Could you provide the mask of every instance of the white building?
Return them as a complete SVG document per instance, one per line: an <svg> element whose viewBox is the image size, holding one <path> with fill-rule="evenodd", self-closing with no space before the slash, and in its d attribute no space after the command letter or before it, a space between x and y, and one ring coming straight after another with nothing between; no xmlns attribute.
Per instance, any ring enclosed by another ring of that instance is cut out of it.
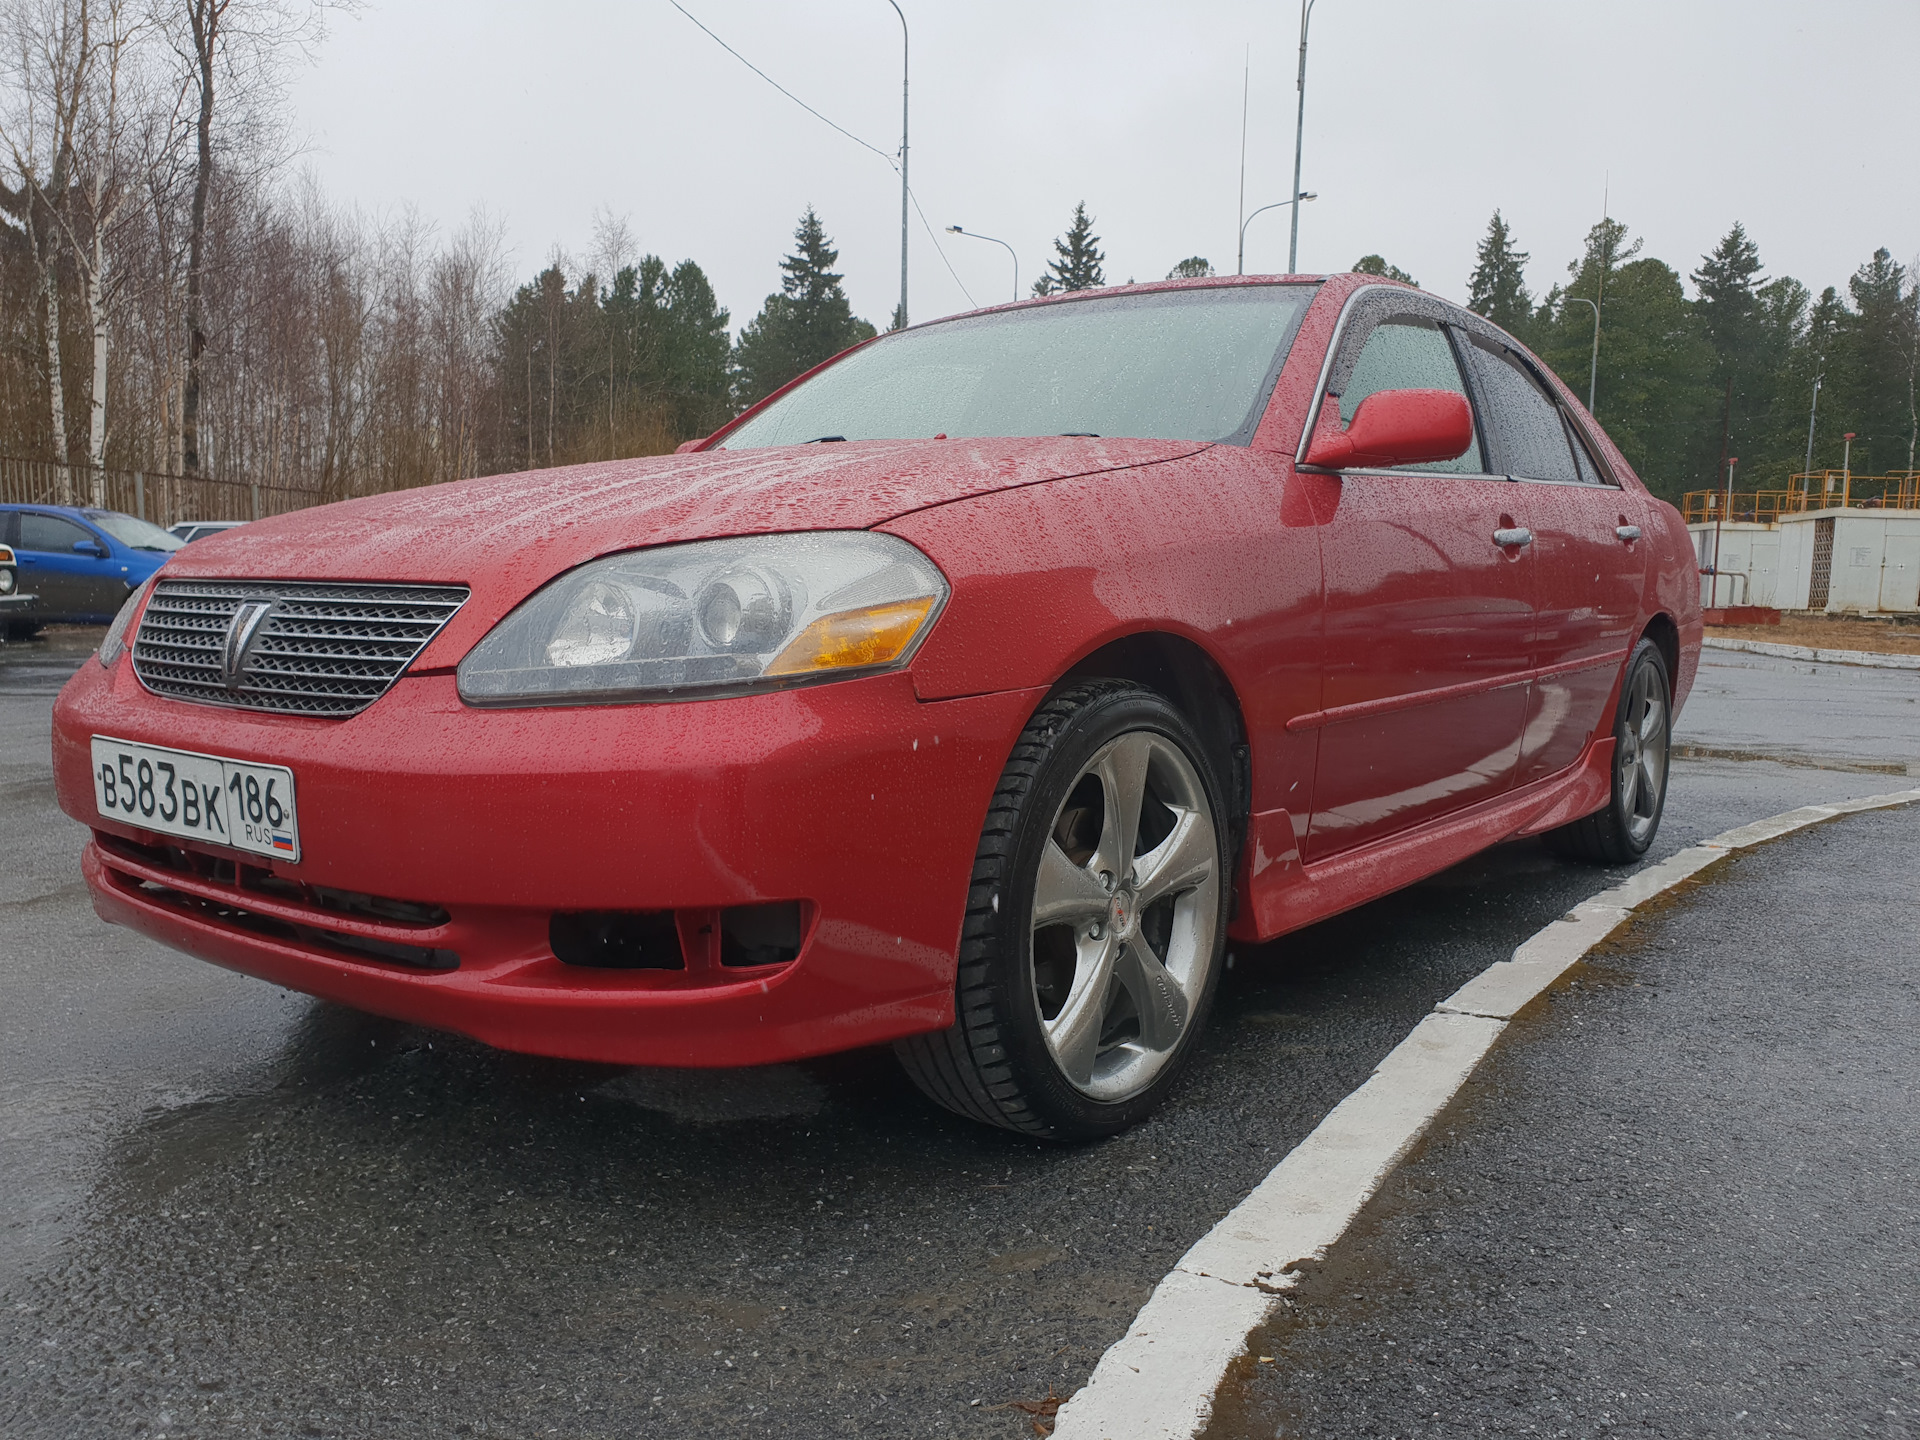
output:
<svg viewBox="0 0 1920 1440"><path fill-rule="evenodd" d="M1920 613L1920 511L1834 508L1784 516L1774 525L1751 522L1697 523L1690 526L1703 572L1715 565L1715 546L1719 547L1718 575L1701 574L1702 603L1709 606L1752 605L1792 610L1874 614Z"/></svg>

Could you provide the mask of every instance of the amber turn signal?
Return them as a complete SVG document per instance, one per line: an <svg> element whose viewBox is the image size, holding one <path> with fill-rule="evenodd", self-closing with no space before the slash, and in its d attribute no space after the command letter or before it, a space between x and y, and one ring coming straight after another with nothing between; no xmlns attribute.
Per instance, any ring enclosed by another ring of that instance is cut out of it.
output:
<svg viewBox="0 0 1920 1440"><path fill-rule="evenodd" d="M795 675L889 664L903 653L919 631L934 604L932 596L831 614L812 622L766 667L765 675Z"/></svg>

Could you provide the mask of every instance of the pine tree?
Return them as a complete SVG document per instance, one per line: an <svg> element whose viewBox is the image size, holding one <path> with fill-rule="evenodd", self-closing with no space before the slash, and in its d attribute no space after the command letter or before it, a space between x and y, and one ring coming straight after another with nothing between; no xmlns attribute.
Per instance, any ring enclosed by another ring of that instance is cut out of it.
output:
<svg viewBox="0 0 1920 1440"><path fill-rule="evenodd" d="M1383 256L1375 253L1364 256L1353 265L1352 272L1400 281L1417 287L1418 283L1411 275L1385 260Z"/></svg>
<svg viewBox="0 0 1920 1440"><path fill-rule="evenodd" d="M854 316L841 284L843 276L831 269L839 257L812 207L807 207L795 232L796 250L782 260L782 293L769 295L761 311L743 331L733 356L737 399L743 404L753 403L847 347L874 336L874 326Z"/></svg>
<svg viewBox="0 0 1920 1440"><path fill-rule="evenodd" d="M1076 204L1071 225L1065 235L1054 242L1056 257L1033 287L1033 294L1042 296L1060 291L1074 291L1104 286L1106 282L1103 269L1104 254L1097 248L1100 237L1091 232L1092 221L1083 201Z"/></svg>
<svg viewBox="0 0 1920 1440"><path fill-rule="evenodd" d="M1771 401L1770 368L1762 351L1760 304L1755 285L1762 267L1757 248L1737 221L1691 276L1699 295L1691 310L1699 332L1714 352L1712 379L1722 398L1716 424L1707 427L1695 448L1695 469L1717 476L1724 472L1726 457L1736 453L1754 459L1752 445Z"/></svg>
<svg viewBox="0 0 1920 1440"><path fill-rule="evenodd" d="M1192 256L1178 262L1167 275L1166 279L1187 279L1212 277L1215 273L1214 268L1208 260L1199 256Z"/></svg>
<svg viewBox="0 0 1920 1440"><path fill-rule="evenodd" d="M1908 284L1905 267L1893 261L1890 252L1881 246L1847 283L1853 302L1853 314L1842 323L1842 389L1855 423L1845 427L1859 432L1853 448L1853 467L1856 472L1878 473L1907 468L1915 434L1914 357L1919 290Z"/></svg>
<svg viewBox="0 0 1920 1440"><path fill-rule="evenodd" d="M1597 390L1598 417L1638 473L1655 492L1670 499L1701 485L1695 466L1694 442L1710 426L1717 440L1721 397L1712 384L1712 353L1693 323L1682 277L1659 259L1638 259L1641 241L1627 242L1628 227L1608 217L1589 231L1581 258L1568 265L1571 284L1552 288L1537 311L1527 342L1580 398L1587 395L1594 330L1593 311L1567 301L1572 296L1599 300L1603 307Z"/></svg>
<svg viewBox="0 0 1920 1440"><path fill-rule="evenodd" d="M1530 257L1513 246L1511 232L1497 208L1476 253L1477 265L1468 278L1467 307L1517 336L1526 328L1533 314L1533 302L1524 280L1524 268Z"/></svg>

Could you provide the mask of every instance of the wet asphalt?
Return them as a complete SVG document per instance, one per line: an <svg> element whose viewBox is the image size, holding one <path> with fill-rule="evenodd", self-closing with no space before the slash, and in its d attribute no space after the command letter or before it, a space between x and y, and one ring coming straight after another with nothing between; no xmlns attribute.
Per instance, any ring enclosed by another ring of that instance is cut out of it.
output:
<svg viewBox="0 0 1920 1440"><path fill-rule="evenodd" d="M1219 1398L1209 1437L1725 1436L1908 1437L1920 1432L1920 1128L1913 1087L1920 1070L1920 813L1907 809L1852 817L1741 855L1610 943L1517 1024L1339 1245L1287 1297Z"/></svg>
<svg viewBox="0 0 1920 1440"><path fill-rule="evenodd" d="M1409 890L1271 946L1237 951L1202 1055L1168 1106L1129 1135L1085 1150L1044 1147L963 1123L924 1103L882 1051L740 1073L619 1070L509 1056L465 1040L362 1016L188 959L95 919L77 873L83 830L55 808L46 764L51 698L95 637L78 631L0 651L0 947L0 1435L285 1435L1032 1435L1028 1408L1073 1392L1172 1262L1370 1072L1437 999L1618 874L1558 862L1532 841L1502 847ZM1679 736L1700 755L1678 762L1657 857L1729 826L1811 801L1901 788L1920 733L1920 676L1731 656L1710 661Z"/></svg>

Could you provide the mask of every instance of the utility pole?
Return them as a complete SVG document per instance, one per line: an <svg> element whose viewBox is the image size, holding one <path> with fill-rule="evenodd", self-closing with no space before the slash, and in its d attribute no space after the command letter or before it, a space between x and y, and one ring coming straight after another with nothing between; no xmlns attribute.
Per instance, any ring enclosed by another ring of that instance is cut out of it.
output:
<svg viewBox="0 0 1920 1440"><path fill-rule="evenodd" d="M1296 196L1301 194L1301 177L1304 115L1304 86L1306 70L1310 13L1315 0L1302 0L1297 86L1298 100L1296 123L1296 155L1292 194ZM1292 207L1288 269L1289 274L1297 272L1297 251L1299 208L1297 204Z"/></svg>
<svg viewBox="0 0 1920 1440"><path fill-rule="evenodd" d="M1734 468L1738 463L1736 458L1729 457L1727 461L1727 479L1725 496L1716 519L1714 554L1710 598L1711 604L1718 605L1719 601L1721 566L1721 530L1732 504Z"/></svg>
<svg viewBox="0 0 1920 1440"><path fill-rule="evenodd" d="M1851 442L1856 436L1856 432L1846 432L1843 437L1844 442L1843 457L1843 491L1842 508L1846 508L1850 503L1850 454Z"/></svg>
<svg viewBox="0 0 1920 1440"><path fill-rule="evenodd" d="M903 31L902 134L900 150L900 171L902 180L901 225L900 296L897 315L899 329L908 325L908 267L909 207L910 193L908 180L909 62L909 34L906 19L896 0L888 0L899 16Z"/></svg>
<svg viewBox="0 0 1920 1440"><path fill-rule="evenodd" d="M1821 373L1816 376L1813 386L1805 464L1802 490L1803 504L1809 489L1814 447L1818 399L1824 377Z"/></svg>
<svg viewBox="0 0 1920 1440"><path fill-rule="evenodd" d="M1248 103L1250 92L1250 44L1248 44L1243 62L1243 108L1242 141L1240 155L1238 212L1238 221L1242 238L1242 263L1237 269L1236 274L1244 273L1243 260L1243 240L1246 217L1245 212L1245 167L1247 140Z"/></svg>

